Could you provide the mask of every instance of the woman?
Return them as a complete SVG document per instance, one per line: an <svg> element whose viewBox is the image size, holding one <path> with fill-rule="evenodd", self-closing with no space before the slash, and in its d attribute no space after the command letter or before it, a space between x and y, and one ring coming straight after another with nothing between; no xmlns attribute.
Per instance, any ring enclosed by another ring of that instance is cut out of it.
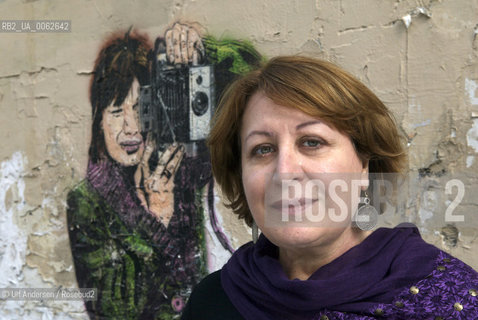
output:
<svg viewBox="0 0 478 320"><path fill-rule="evenodd" d="M236 81L228 90L221 101L208 142L210 149L214 176L221 187L233 211L250 225L263 231L256 244L249 243L237 250L222 270L208 276L194 290L183 314L183 319L433 319L478 319L478 275L472 268L422 240L416 228L403 224L393 229L381 228L373 232L356 228L352 216L364 207L371 213L368 194L369 174L397 172L404 166L405 155L396 126L388 110L374 94L353 77L330 63L310 58L294 57L276 57L259 69ZM337 181L347 182L341 186L341 201L334 201ZM317 187L314 192L302 192L311 184ZM365 194L363 207L358 207L361 192ZM337 215L339 207L346 209L346 215ZM360 181L357 188L353 188L353 181Z"/></svg>
<svg viewBox="0 0 478 320"><path fill-rule="evenodd" d="M150 45L145 37L130 31L124 35L112 37L103 47L95 64L90 90L93 119L87 176L68 196L68 221L70 240L79 288L98 288L97 301L86 301L86 308L91 318L119 319L168 319L179 315L193 286L206 272L204 254L201 195L203 187L211 180L210 167L205 145L199 145L197 156L193 157L186 155L183 147L177 144L163 146L159 155L152 142L140 128L138 104L139 87L150 84Z"/></svg>

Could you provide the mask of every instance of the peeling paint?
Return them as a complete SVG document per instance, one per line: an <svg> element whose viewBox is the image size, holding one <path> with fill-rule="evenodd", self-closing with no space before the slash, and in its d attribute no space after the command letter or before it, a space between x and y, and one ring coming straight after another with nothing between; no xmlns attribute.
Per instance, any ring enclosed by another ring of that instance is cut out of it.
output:
<svg viewBox="0 0 478 320"><path fill-rule="evenodd" d="M413 95L409 97L409 101L408 108L409 113L413 115L418 114L416 115L421 115L422 111L422 108L421 103L416 101L417 100L415 96L414 97Z"/></svg>
<svg viewBox="0 0 478 320"><path fill-rule="evenodd" d="M476 92L478 88L478 85L476 81L466 78L465 81L465 90L467 91L470 103L472 104L470 105L478 105L478 97L476 96Z"/></svg>
<svg viewBox="0 0 478 320"><path fill-rule="evenodd" d="M417 7L409 13L403 16L401 19L407 29L408 29L412 22L412 17L416 17L420 15L422 15L428 18L431 18L431 13L427 8L421 7Z"/></svg>
<svg viewBox="0 0 478 320"><path fill-rule="evenodd" d="M415 129L419 127L421 127L426 126L431 124L431 120L429 119L424 121L423 121L419 123L413 125L412 127Z"/></svg>
<svg viewBox="0 0 478 320"><path fill-rule="evenodd" d="M55 217L58 217L58 208L56 207L54 199L50 198L44 198L41 206L44 212L46 211L47 212Z"/></svg>
<svg viewBox="0 0 478 320"><path fill-rule="evenodd" d="M8 75L0 76L0 79L7 79L18 78L20 77L20 73L16 73L18 74L12 74Z"/></svg>
<svg viewBox="0 0 478 320"><path fill-rule="evenodd" d="M25 263L28 252L27 245L28 236L25 230L20 228L16 219L36 210L28 208L25 198L25 181L27 160L23 152L15 152L12 156L0 164L0 275L0 288L40 288L51 287L51 285L44 282L36 269L29 268ZM82 301L26 301L0 300L0 319L84 319L83 311L84 307ZM57 267L58 271L66 268L71 270L71 265L61 264L61 261L56 261L53 267ZM7 193L11 198L11 204L6 207Z"/></svg>
<svg viewBox="0 0 478 320"><path fill-rule="evenodd" d="M452 128L450 133L450 137L452 138L456 138L456 129Z"/></svg>
<svg viewBox="0 0 478 320"><path fill-rule="evenodd" d="M447 225L441 229L440 235L442 236L442 239L444 247L451 248L456 247L459 240L459 231L455 226L451 225Z"/></svg>
<svg viewBox="0 0 478 320"><path fill-rule="evenodd" d="M469 168L473 165L475 158L475 156L469 156L471 155L467 156L466 161L466 167Z"/></svg>
<svg viewBox="0 0 478 320"><path fill-rule="evenodd" d="M423 7L417 7L416 10L417 14L421 14L427 17L427 18L431 18L432 16L431 12L427 9Z"/></svg>
<svg viewBox="0 0 478 320"><path fill-rule="evenodd" d="M433 217L434 213L437 209L438 197L435 191L428 190L423 193L422 198L422 202L420 206L418 214L420 219L421 224L423 225L425 224L427 220L431 219Z"/></svg>
<svg viewBox="0 0 478 320"><path fill-rule="evenodd" d="M420 177L430 177L434 176L439 177L445 175L447 171L442 161L438 159L439 160L436 160L428 166L427 167L419 168L418 171Z"/></svg>
<svg viewBox="0 0 478 320"><path fill-rule="evenodd" d="M411 15L409 14L406 15L401 18L401 19L403 22L406 28L408 29L412 21Z"/></svg>
<svg viewBox="0 0 478 320"><path fill-rule="evenodd" d="M79 70L78 72L77 70L77 75L81 75L90 76L93 74L93 71L89 70L83 71L84 70Z"/></svg>
<svg viewBox="0 0 478 320"><path fill-rule="evenodd" d="M473 119L473 124L472 126L467 133L467 142L468 146L474 149L475 153L478 153L478 119Z"/></svg>
<svg viewBox="0 0 478 320"><path fill-rule="evenodd" d="M372 29L376 27L374 26L365 26L365 25L363 26L355 27L351 27L343 29L344 30L339 30L338 33L340 35L351 32L362 31L369 29Z"/></svg>
<svg viewBox="0 0 478 320"><path fill-rule="evenodd" d="M23 177L26 160L21 152L15 152L10 159L3 161L0 168L0 228L0 251L1 249L0 272L3 275L0 278L0 287L8 287L17 285L23 277L22 272L22 268L25 262L26 244L26 237L22 230L20 230L15 222L15 216L24 209L25 199L24 195L25 187L25 183ZM12 192L13 202L7 209L5 201L8 192Z"/></svg>

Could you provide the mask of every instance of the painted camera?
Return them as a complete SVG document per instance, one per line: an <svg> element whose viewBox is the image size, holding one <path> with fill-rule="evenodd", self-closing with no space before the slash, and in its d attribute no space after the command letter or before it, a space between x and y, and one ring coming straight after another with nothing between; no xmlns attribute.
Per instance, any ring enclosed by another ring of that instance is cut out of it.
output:
<svg viewBox="0 0 478 320"><path fill-rule="evenodd" d="M213 66L209 65L190 66L186 65L174 66L167 63L163 42L157 40L155 46L151 85L141 87L139 100L140 108L140 117L143 132L151 132L158 144L177 142L185 143L198 141L206 138L209 132L211 118L215 101L214 86L214 73Z"/></svg>

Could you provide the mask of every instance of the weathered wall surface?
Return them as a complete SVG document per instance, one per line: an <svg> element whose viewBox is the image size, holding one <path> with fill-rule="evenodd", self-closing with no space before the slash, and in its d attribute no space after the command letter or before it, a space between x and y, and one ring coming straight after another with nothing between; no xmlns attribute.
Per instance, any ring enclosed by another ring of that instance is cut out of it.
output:
<svg viewBox="0 0 478 320"><path fill-rule="evenodd" d="M250 40L259 51L267 56L299 53L330 59L355 75L373 90L393 111L407 141L409 157L409 198L401 218L417 223L426 239L478 269L478 220L476 216L478 183L478 0L295 0L234 1L230 0L95 1L24 1L2 0L0 4L0 19L60 19L72 21L72 33L0 33L0 131L2 135L0 158L0 287L75 287L76 283L68 236L66 217L66 198L69 191L85 176L91 132L91 107L88 100L88 88L93 65L103 40L113 32L133 26L154 39L176 21L198 22L210 35ZM30 319L83 318L83 304L79 302L0 300L2 318ZM466 223L452 223L433 218L435 213L445 210L455 198L456 190L448 198L443 197L446 181L455 177L464 182L465 194L453 215L464 215ZM216 200L226 234L236 247L250 238L250 231L237 221ZM209 231L211 254L210 268L218 267L227 255Z"/></svg>

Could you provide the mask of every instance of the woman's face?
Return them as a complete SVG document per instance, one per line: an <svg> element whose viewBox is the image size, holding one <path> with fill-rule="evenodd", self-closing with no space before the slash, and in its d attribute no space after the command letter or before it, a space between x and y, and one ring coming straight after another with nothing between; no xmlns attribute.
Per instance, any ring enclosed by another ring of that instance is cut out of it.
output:
<svg viewBox="0 0 478 320"><path fill-rule="evenodd" d="M139 82L135 79L129 92L122 105L118 106L110 105L103 111L103 116L101 126L104 133L104 138L107 151L111 158L123 166L130 166L137 165L141 160L144 150L144 143L143 138L140 132L138 102Z"/></svg>
<svg viewBox="0 0 478 320"><path fill-rule="evenodd" d="M249 207L256 223L268 239L280 247L299 247L330 242L340 236L351 224L350 213L356 211L361 185L367 180L368 166L363 164L357 155L350 138L323 122L296 109L278 105L262 93L258 92L251 97L244 114L241 130L241 161L243 185ZM309 216L317 217L321 214L325 215L320 221L312 219L312 224L306 222ZM355 179L360 181L353 189L350 182ZM346 218L340 214L345 205L347 212ZM333 194L340 196L339 201ZM319 181L323 183L321 190Z"/></svg>

